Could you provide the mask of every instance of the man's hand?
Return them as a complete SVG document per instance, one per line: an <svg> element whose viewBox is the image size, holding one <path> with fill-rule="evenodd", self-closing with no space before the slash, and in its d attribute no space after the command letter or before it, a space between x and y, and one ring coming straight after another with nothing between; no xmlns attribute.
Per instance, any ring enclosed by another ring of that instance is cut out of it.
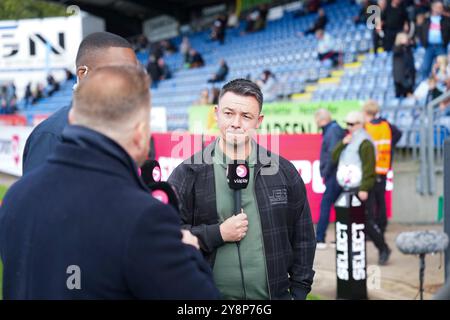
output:
<svg viewBox="0 0 450 320"><path fill-rule="evenodd" d="M359 199L362 201L366 201L368 198L368 192L366 191L359 191L358 194Z"/></svg>
<svg viewBox="0 0 450 320"><path fill-rule="evenodd" d="M223 222L220 226L220 231L222 238L225 242L234 242L241 241L246 235L248 228L248 222L247 215L243 212L229 218Z"/></svg>
<svg viewBox="0 0 450 320"><path fill-rule="evenodd" d="M342 139L343 144L347 145L348 144L351 142L352 136L351 134L347 134L343 139L343 141Z"/></svg>
<svg viewBox="0 0 450 320"><path fill-rule="evenodd" d="M198 240L198 238L189 231L187 230L182 229L181 231L182 233L182 239L181 239L183 243L189 245L193 246L197 249L199 250L200 248Z"/></svg>

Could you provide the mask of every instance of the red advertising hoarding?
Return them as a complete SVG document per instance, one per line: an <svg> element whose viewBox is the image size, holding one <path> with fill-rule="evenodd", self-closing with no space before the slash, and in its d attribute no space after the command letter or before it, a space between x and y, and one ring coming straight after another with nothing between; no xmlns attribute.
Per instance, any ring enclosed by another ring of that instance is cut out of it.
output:
<svg viewBox="0 0 450 320"><path fill-rule="evenodd" d="M319 158L322 136L317 134L297 134L293 135L285 134L286 135L268 136L258 136L257 142L292 162L299 172L305 184L314 223L317 223L319 216L321 200L325 187L320 176L319 166L320 166ZM165 133L161 134L153 134L155 148L156 158L160 163L162 171L162 179L166 180L175 167L185 159L189 157L194 153L201 150L202 145L206 145L212 141L215 137L209 136L194 135L189 133ZM393 185L391 172L388 176L387 190L386 195L388 216L391 216L391 192ZM333 222L335 218L334 212L330 215Z"/></svg>

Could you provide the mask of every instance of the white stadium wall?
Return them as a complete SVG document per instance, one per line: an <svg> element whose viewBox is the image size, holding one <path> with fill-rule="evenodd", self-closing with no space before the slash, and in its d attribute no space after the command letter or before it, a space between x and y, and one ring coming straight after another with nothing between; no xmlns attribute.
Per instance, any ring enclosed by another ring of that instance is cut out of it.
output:
<svg viewBox="0 0 450 320"><path fill-rule="evenodd" d="M68 17L59 17L39 19L8 20L0 21L0 82L14 81L17 89L16 91L19 98L23 96L26 85L30 82L34 84L38 82L46 83L47 72L51 72L58 81L64 79L64 68L75 71L75 59L78 47L83 37L93 32L105 30L104 20L93 16L81 11L79 14Z"/></svg>

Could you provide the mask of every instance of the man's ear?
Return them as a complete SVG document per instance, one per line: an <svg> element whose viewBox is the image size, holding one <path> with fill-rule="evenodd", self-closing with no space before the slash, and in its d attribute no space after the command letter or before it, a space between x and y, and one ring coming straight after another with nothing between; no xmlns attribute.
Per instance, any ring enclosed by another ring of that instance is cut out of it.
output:
<svg viewBox="0 0 450 320"><path fill-rule="evenodd" d="M73 107L71 108L70 109L68 115L68 123L71 125L75 124L75 120L74 111Z"/></svg>
<svg viewBox="0 0 450 320"><path fill-rule="evenodd" d="M77 67L76 74L76 75L78 79L82 79L87 75L88 71L88 70L87 66L79 66L81 67Z"/></svg>
<svg viewBox="0 0 450 320"><path fill-rule="evenodd" d="M215 105L214 108L214 113L215 121L218 122L218 115L219 109L218 105Z"/></svg>
<svg viewBox="0 0 450 320"><path fill-rule="evenodd" d="M256 129L259 129L260 125L261 125L264 118L264 116L262 113L258 115L258 121Z"/></svg>
<svg viewBox="0 0 450 320"><path fill-rule="evenodd" d="M144 147L145 141L144 136L146 133L146 127L144 121L139 121L135 126L133 131L133 139L132 143L139 149L141 149Z"/></svg>

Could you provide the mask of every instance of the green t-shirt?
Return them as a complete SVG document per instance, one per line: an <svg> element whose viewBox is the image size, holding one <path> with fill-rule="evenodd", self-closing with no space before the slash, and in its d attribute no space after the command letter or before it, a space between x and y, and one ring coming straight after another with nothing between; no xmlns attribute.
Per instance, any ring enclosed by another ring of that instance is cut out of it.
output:
<svg viewBox="0 0 450 320"><path fill-rule="evenodd" d="M249 183L246 189L242 189L242 207L248 218L248 230L246 236L240 243L241 258L247 299L269 299L268 288L268 282L264 249L261 224L254 188L254 180L256 157L256 148L252 148L251 154L248 160L250 171ZM215 260L213 271L215 282L225 299L244 299L241 275L238 255L238 251L236 243L226 243L218 248ZM216 203L219 218L221 222L232 216L234 210L233 191L228 187L226 175L227 164L230 158L225 157L219 145L219 140L217 140L213 157L216 194Z"/></svg>

